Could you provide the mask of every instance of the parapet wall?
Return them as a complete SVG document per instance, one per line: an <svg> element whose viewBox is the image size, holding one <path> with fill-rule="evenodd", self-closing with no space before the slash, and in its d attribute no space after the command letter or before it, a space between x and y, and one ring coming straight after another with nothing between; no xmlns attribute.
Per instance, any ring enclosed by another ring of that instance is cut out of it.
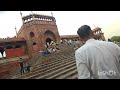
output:
<svg viewBox="0 0 120 90"><path fill-rule="evenodd" d="M32 25L51 25L49 26L54 25L56 25L56 21L54 17L52 16L42 15L36 14L33 14L25 16L22 18L23 24L19 31L18 32L18 36L26 26L27 27L28 27Z"/></svg>
<svg viewBox="0 0 120 90"><path fill-rule="evenodd" d="M25 39L23 38L18 38L14 37L12 38L0 38L0 42L8 42L21 41L25 41Z"/></svg>

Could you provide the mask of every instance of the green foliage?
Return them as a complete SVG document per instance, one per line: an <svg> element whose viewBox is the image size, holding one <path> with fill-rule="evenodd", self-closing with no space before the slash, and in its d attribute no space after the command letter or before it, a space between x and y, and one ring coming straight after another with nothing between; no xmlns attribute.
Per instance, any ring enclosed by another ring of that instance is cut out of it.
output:
<svg viewBox="0 0 120 90"><path fill-rule="evenodd" d="M114 36L111 38L112 42L115 41L120 42L120 36Z"/></svg>

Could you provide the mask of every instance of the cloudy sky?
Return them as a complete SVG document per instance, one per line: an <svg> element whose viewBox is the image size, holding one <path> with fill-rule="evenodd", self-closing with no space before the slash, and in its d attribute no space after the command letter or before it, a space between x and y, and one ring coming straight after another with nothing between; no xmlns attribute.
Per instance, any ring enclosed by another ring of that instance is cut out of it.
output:
<svg viewBox="0 0 120 90"><path fill-rule="evenodd" d="M77 31L80 26L85 24L90 25L92 29L96 26L101 27L106 39L110 38L115 35L118 36L120 36L120 11L52 11L53 15L56 19L56 21L60 35L72 35L76 34ZM11 37L15 36L15 27L17 28L17 32L19 30L22 24L21 15L20 16L20 11L0 11L0 38ZM32 11L34 13L46 15L50 15L51 17L51 11ZM31 14L31 11L25 11L21 11L23 16L25 16Z"/></svg>

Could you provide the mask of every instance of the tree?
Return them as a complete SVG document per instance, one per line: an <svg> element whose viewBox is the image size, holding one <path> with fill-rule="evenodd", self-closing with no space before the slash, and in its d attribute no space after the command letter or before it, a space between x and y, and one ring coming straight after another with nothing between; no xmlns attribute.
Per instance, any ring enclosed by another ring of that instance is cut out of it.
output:
<svg viewBox="0 0 120 90"><path fill-rule="evenodd" d="M111 41L115 41L120 42L120 36L113 36L111 39Z"/></svg>

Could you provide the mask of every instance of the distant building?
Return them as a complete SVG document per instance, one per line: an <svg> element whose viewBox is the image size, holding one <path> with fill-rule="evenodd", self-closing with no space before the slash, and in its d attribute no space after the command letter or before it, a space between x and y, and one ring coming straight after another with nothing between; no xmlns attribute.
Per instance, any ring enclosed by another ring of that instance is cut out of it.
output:
<svg viewBox="0 0 120 90"><path fill-rule="evenodd" d="M17 36L20 38L21 37L25 39L27 44L28 52L29 56L32 57L35 53L39 53L40 50L43 49L47 42L51 43L50 42L52 41L60 43L60 37L56 23L56 21L54 17L52 16L48 16L35 14L31 14L31 15L26 16L22 18L23 24L18 32Z"/></svg>
<svg viewBox="0 0 120 90"><path fill-rule="evenodd" d="M97 27L96 28L91 31L93 31L94 39L98 40L102 40L105 41L104 33L102 32L101 28Z"/></svg>

